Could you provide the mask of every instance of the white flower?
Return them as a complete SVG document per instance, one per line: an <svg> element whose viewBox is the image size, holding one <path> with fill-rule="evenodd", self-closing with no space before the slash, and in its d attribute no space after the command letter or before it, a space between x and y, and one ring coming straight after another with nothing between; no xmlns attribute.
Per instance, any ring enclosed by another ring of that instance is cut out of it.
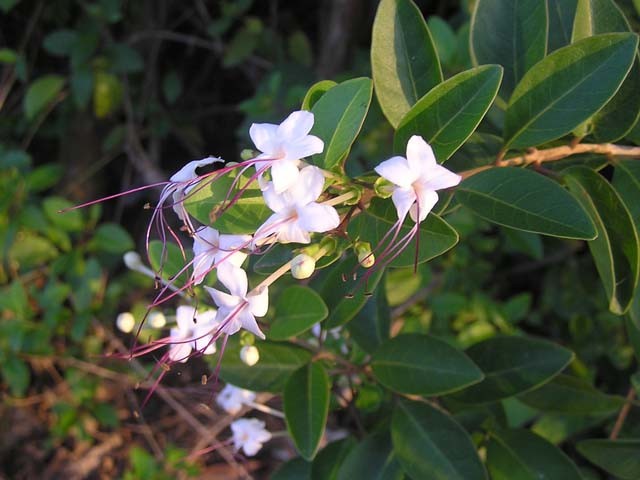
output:
<svg viewBox="0 0 640 480"><path fill-rule="evenodd" d="M438 200L437 190L452 187L459 184L461 177L438 164L431 148L421 136L412 136L409 140L407 146L406 157L396 156L384 161L375 168L375 172L396 185L392 194L392 199L397 210L399 219L403 219L408 212L412 219L418 223L424 220Z"/></svg>
<svg viewBox="0 0 640 480"><path fill-rule="evenodd" d="M135 319L133 315L129 312L124 312L117 315L116 322L117 328L124 333L129 333L134 330L135 324Z"/></svg>
<svg viewBox="0 0 640 480"><path fill-rule="evenodd" d="M217 266L223 262L227 262L239 268L248 256L239 249L248 245L251 239L250 235L231 235L221 234L216 230L210 227L202 227L196 233L194 237L193 250L194 254L192 279L194 284L200 284L213 265Z"/></svg>
<svg viewBox="0 0 640 480"><path fill-rule="evenodd" d="M256 158L265 160L265 162L257 162L255 168L259 170L270 164L271 168L271 178L277 193L282 193L297 181L299 172L298 167L300 159L323 152L324 144L320 138L309 134L314 122L314 117L311 112L303 111L297 111L292 113L279 125L264 123L260 124L252 123L249 134L256 147L262 154Z"/></svg>
<svg viewBox="0 0 640 480"><path fill-rule="evenodd" d="M252 345L246 345L241 348L240 354L240 360L248 366L252 366L256 364L259 360L260 356L259 357L259 352L256 346Z"/></svg>
<svg viewBox="0 0 640 480"><path fill-rule="evenodd" d="M316 166L309 166L302 169L298 179L292 187L283 193L278 193L272 182L263 193L266 204L274 213L256 232L254 236L254 242L259 244L268 237L275 236L279 243L310 243L310 232L325 232L336 228L340 222L339 214L332 206L319 204L316 201L322 192L324 185L324 176Z"/></svg>
<svg viewBox="0 0 640 480"><path fill-rule="evenodd" d="M198 313L194 307L190 306L179 306L176 311L176 317L177 327L171 329L170 334L170 342L172 342L169 352L169 358L173 361L182 362L186 362L193 349L207 356L216 352L215 342L213 340L213 332L219 324L217 320L217 314L215 310L209 310Z"/></svg>
<svg viewBox="0 0 640 480"><path fill-rule="evenodd" d="M218 268L218 280L229 290L229 294L210 287L204 287L210 294L219 308L218 315L222 332L231 335L243 328L263 339L265 338L254 317L263 317L268 311L268 288L264 287L248 293L248 279L245 271L228 263L223 263Z"/></svg>
<svg viewBox="0 0 640 480"><path fill-rule="evenodd" d="M235 415L240 412L243 405L246 405L254 402L256 395L254 392L227 384L221 392L216 396L216 403L224 410L231 415Z"/></svg>
<svg viewBox="0 0 640 480"><path fill-rule="evenodd" d="M270 440L272 436L265 428L265 423L254 418L241 418L231 423L230 427L232 431L234 446L236 450L242 449L247 456L254 456L262 447L264 443Z"/></svg>
<svg viewBox="0 0 640 480"><path fill-rule="evenodd" d="M182 221L187 221L187 213L183 203L184 198L195 184L191 184L198 176L196 172L197 168L217 163L224 163L223 159L216 157L210 156L200 160L192 161L188 163L172 176L170 178L170 184L165 188L161 197L161 204L171 193L173 202L172 206L174 211Z"/></svg>

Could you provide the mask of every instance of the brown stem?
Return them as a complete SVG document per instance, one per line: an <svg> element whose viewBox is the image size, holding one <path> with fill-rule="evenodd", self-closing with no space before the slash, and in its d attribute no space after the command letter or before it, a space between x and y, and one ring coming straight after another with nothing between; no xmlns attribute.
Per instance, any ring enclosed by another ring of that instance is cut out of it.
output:
<svg viewBox="0 0 640 480"><path fill-rule="evenodd" d="M623 427L635 397L635 390L631 386L627 394L625 403L621 409L619 413L612 431L608 439L615 440L618 436Z"/></svg>

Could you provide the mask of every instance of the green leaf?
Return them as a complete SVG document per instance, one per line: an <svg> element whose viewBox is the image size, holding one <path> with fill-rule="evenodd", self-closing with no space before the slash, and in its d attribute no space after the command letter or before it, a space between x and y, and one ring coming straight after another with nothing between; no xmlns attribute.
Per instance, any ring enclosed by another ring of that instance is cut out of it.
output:
<svg viewBox="0 0 640 480"><path fill-rule="evenodd" d="M35 234L28 232L19 232L16 237L14 242L9 249L8 254L9 261L16 263L18 268L23 271L26 269L48 262L58 256L58 251L54 245L47 239Z"/></svg>
<svg viewBox="0 0 640 480"><path fill-rule="evenodd" d="M529 391L539 387L560 373L572 360L574 356L573 352L548 341L526 337L504 336L497 336L476 344L467 349L466 353L480 368L485 376L483 381L455 394L452 398L463 403L488 403Z"/></svg>
<svg viewBox="0 0 640 480"><path fill-rule="evenodd" d="M446 222L434 213L430 213L425 220L419 225L419 240L417 256L415 249L415 238L389 265L395 267L401 267L414 266L417 257L417 263L423 263L444 253L456 245L459 239L457 232ZM397 222L397 212L390 198L385 200L374 198L368 208L353 219L348 226L348 231L351 238L369 242L375 249ZM413 226L408 224L401 228L398 238L402 238L408 234Z"/></svg>
<svg viewBox="0 0 640 480"><path fill-rule="evenodd" d="M59 94L64 86L65 80L62 76L56 75L47 75L39 78L30 84L24 99L24 109L27 119L32 120L47 107L56 100Z"/></svg>
<svg viewBox="0 0 640 480"><path fill-rule="evenodd" d="M81 212L78 210L71 210L64 212L61 211L73 206L73 204L64 198L58 197L46 197L42 203L43 210L49 221L54 225L66 231L75 232L79 231L83 229L84 224Z"/></svg>
<svg viewBox="0 0 640 480"><path fill-rule="evenodd" d="M396 128L402 118L420 98L443 80L439 60L430 33L420 11L411 0L382 0L379 4L373 27L371 50L371 66L377 97L383 112L392 126Z"/></svg>
<svg viewBox="0 0 640 480"><path fill-rule="evenodd" d="M162 85L162 89L164 97L169 104L173 104L178 99L182 92L183 87L181 78L175 70L172 70L163 76Z"/></svg>
<svg viewBox="0 0 640 480"><path fill-rule="evenodd" d="M348 80L337 85L330 89L318 99L311 109L315 119L311 134L316 135L324 141L324 148L323 152L312 157L313 163L325 169L334 169L340 167L362 127L370 105L372 93L372 79L362 77Z"/></svg>
<svg viewBox="0 0 640 480"><path fill-rule="evenodd" d="M599 467L621 479L628 480L637 480L640 476L640 440L618 440L590 439L582 441L577 444L577 448L580 454Z"/></svg>
<svg viewBox="0 0 640 480"><path fill-rule="evenodd" d="M547 48L547 38L548 22L545 2L538 0L477 0L472 17L470 29L470 40L471 54L474 64L501 64L504 68L504 77L500 90L500 97L507 102L515 87L529 69L545 56Z"/></svg>
<svg viewBox="0 0 640 480"><path fill-rule="evenodd" d="M455 194L458 201L478 215L490 221L516 229L564 238L587 239L595 239L596 231L592 221L579 202L566 190L556 182L531 170L515 167L503 167L484 170L465 179L456 189Z"/></svg>
<svg viewBox="0 0 640 480"><path fill-rule="evenodd" d="M188 212L203 224L208 225L229 234L253 234L267 219L272 213L265 203L257 181L250 181L244 178L234 184L237 172L232 172L224 175L215 175L200 182L191 192L184 201L184 205ZM238 194L242 195L228 208L229 199L234 199ZM219 211L222 206L226 207L223 211Z"/></svg>
<svg viewBox="0 0 640 480"><path fill-rule="evenodd" d="M432 336L419 334L403 334L385 342L373 353L371 364L374 375L381 384L395 391L406 394L413 394L427 396L435 396L453 392L479 382L483 379L483 375L479 368L465 355L447 343Z"/></svg>
<svg viewBox="0 0 640 480"><path fill-rule="evenodd" d="M539 388L519 396L520 401L543 412L555 412L570 415L584 415L610 413L617 411L624 403L624 398L618 396L608 395L596 389L584 380L574 376L560 374L552 380Z"/></svg>
<svg viewBox="0 0 640 480"><path fill-rule="evenodd" d="M356 445L347 456L340 468L337 478L339 480L352 480L356 479L377 480L402 480L404 475L392 446L388 431L383 430L372 435L367 436Z"/></svg>
<svg viewBox="0 0 640 480"><path fill-rule="evenodd" d="M62 56L70 55L74 46L78 39L78 35L76 31L67 29L60 29L62 30L57 30L50 33L43 39L43 48L53 55Z"/></svg>
<svg viewBox="0 0 640 480"><path fill-rule="evenodd" d="M20 0L0 0L0 8L4 13L8 13L14 6L18 4Z"/></svg>
<svg viewBox="0 0 640 480"><path fill-rule="evenodd" d="M314 458L321 438L323 434L328 413L330 389L329 377L322 365L318 363L309 363L294 372L287 381L284 389L283 398L285 418L288 430L298 451L304 459L310 460Z"/></svg>
<svg viewBox="0 0 640 480"><path fill-rule="evenodd" d="M323 282L317 289L328 307L329 314L325 322L325 327L330 329L350 322L363 307L381 279L384 271L380 268L371 273L366 282L357 279L353 280L354 274L363 271L357 267L356 259L352 256L346 260L338 262L331 268Z"/></svg>
<svg viewBox="0 0 640 480"><path fill-rule="evenodd" d="M577 4L577 0L547 0L547 7L549 20L548 43L547 49L548 53L552 52L571 43L572 31Z"/></svg>
<svg viewBox="0 0 640 480"><path fill-rule="evenodd" d="M323 80L318 82L311 86L305 95L302 104L302 110L311 110L320 98L328 91L332 88L338 84L334 81L330 80Z"/></svg>
<svg viewBox="0 0 640 480"><path fill-rule="evenodd" d="M259 362L250 367L240 360L240 354L241 344L230 341L222 358L220 376L224 381L243 388L255 391L265 391L277 393L282 391L290 375L311 360L311 354L308 350L288 344L267 342L261 342L257 345L259 350L260 356Z"/></svg>
<svg viewBox="0 0 640 480"><path fill-rule="evenodd" d="M542 438L526 430L504 430L491 433L491 437L487 451L487 464L492 480L538 480L543 479L582 480L580 472L576 466L561 450Z"/></svg>
<svg viewBox="0 0 640 480"><path fill-rule="evenodd" d="M374 293L366 302L364 306L357 314L353 320L348 325L349 331L355 342L366 352L371 353L389 338L391 321L391 312L389 307L385 290L379 287Z"/></svg>
<svg viewBox="0 0 640 480"><path fill-rule="evenodd" d="M19 58L18 54L15 50L8 48L0 48L0 63L9 64L15 64Z"/></svg>
<svg viewBox="0 0 640 480"><path fill-rule="evenodd" d="M629 212L617 193L605 178L587 167L576 166L566 169L564 178L570 189L574 193L595 222L598 237L589 243L590 250L610 302L609 307L610 311L617 314L623 314L629 309L638 280L640 265L638 236Z"/></svg>
<svg viewBox="0 0 640 480"><path fill-rule="evenodd" d="M173 279L184 267L191 260L190 256L184 257L179 247L175 243L166 242L163 247L163 242L158 240L153 240L149 243L148 252L149 258L153 271L161 275L162 278L169 279ZM178 276L174 282L178 286L184 285L188 279L186 270ZM189 253L189 248L184 250Z"/></svg>
<svg viewBox="0 0 640 480"><path fill-rule="evenodd" d="M86 108L90 100L91 100L94 89L94 75L92 70L87 66L79 68L77 68L73 73L70 80L71 90L74 104L77 108L82 110Z"/></svg>
<svg viewBox="0 0 640 480"><path fill-rule="evenodd" d="M349 453L357 443L352 436L330 443L319 452L315 458L312 465L311 476L311 480L337 480L340 468L345 459Z"/></svg>
<svg viewBox="0 0 640 480"><path fill-rule="evenodd" d="M593 134L598 142L610 142L615 141L625 136L629 132L640 116L640 95L636 95L640 88L640 64L637 56L627 77L614 97L593 117ZM631 28L623 13L613 0L578 0L573 32L573 41L599 34L618 32L632 32Z"/></svg>
<svg viewBox="0 0 640 480"><path fill-rule="evenodd" d="M495 98L502 76L502 68L497 65L485 65L458 74L435 87L419 100L400 121L394 139L394 149L398 152L404 152L407 142L412 135L421 135L432 147L440 164L446 160L469 138L484 116Z"/></svg>
<svg viewBox="0 0 640 480"><path fill-rule="evenodd" d="M588 119L610 100L617 91L633 63L639 38L635 34L625 33L616 33L590 37L558 50L547 56L527 72L514 91L506 111L504 139L506 147L517 148L536 146L561 137L570 132Z"/></svg>
<svg viewBox="0 0 640 480"><path fill-rule="evenodd" d="M629 342L633 349L634 354L639 362L640 360L640 327L636 326L631 318L627 317L625 320L625 325Z"/></svg>
<svg viewBox="0 0 640 480"><path fill-rule="evenodd" d="M391 430L394 448L400 463L409 476L416 479L468 480L487 479L487 474L477 454L471 439L463 428L448 415L424 403L412 402L400 400L393 412Z"/></svg>
<svg viewBox="0 0 640 480"><path fill-rule="evenodd" d="M111 71L114 73L134 73L142 71L145 67L144 60L138 51L123 43L118 43L108 47L107 54L111 63Z"/></svg>
<svg viewBox="0 0 640 480"><path fill-rule="evenodd" d="M29 368L25 362L13 355L9 354L0 365L0 370L5 381L14 396L21 397L25 395L30 384L31 377Z"/></svg>
<svg viewBox="0 0 640 480"><path fill-rule="evenodd" d="M275 320L271 325L268 334L269 339L274 340L284 340L298 335L309 329L315 324L325 319L328 314L328 310L321 296L309 287L295 285L289 287L280 294L277 300L275 310Z"/></svg>
<svg viewBox="0 0 640 480"><path fill-rule="evenodd" d="M297 457L285 463L272 474L270 478L272 480L311 480L311 472L312 464L303 459L304 458Z"/></svg>
<svg viewBox="0 0 640 480"><path fill-rule="evenodd" d="M120 225L113 223L102 223L96 230L89 244L90 248L95 251L116 254L120 254L133 249L135 245L129 233Z"/></svg>

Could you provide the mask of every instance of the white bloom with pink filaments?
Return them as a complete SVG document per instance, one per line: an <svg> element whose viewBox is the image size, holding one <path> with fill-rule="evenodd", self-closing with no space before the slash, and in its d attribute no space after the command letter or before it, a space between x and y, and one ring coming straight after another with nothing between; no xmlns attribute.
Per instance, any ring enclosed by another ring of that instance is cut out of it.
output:
<svg viewBox="0 0 640 480"><path fill-rule="evenodd" d="M279 243L310 243L310 232L322 233L337 228L340 222L339 216L334 207L316 202L324 189L324 177L320 169L314 166L307 166L301 170L297 181L293 186L283 193L278 193L272 181L263 193L266 204L274 213L256 232L254 236L254 243L259 246L269 237L274 237Z"/></svg>
<svg viewBox="0 0 640 480"><path fill-rule="evenodd" d="M227 262L237 267L241 266L248 255L240 250L247 247L251 240L251 235L233 235L221 234L216 230L210 227L203 227L196 231L194 238L193 250L194 254L192 279L194 285L200 284L211 270L225 262Z"/></svg>
<svg viewBox="0 0 640 480"><path fill-rule="evenodd" d="M222 263L217 270L218 280L228 289L229 293L205 286L207 290L218 307L218 317L220 324L220 332L231 335L243 328L262 339L266 338L254 318L266 315L268 308L268 287L264 287L248 292L248 279L245 271L228 263Z"/></svg>
<svg viewBox="0 0 640 480"><path fill-rule="evenodd" d="M216 396L216 403L230 415L234 415L238 414L244 405L251 405L255 401L256 395L254 392L227 384L221 392Z"/></svg>
<svg viewBox="0 0 640 480"><path fill-rule="evenodd" d="M216 346L212 336L219 324L217 317L217 313L214 309L198 312L193 306L178 306L176 313L176 320L177 326L171 329L170 334L170 340L171 346L169 352L169 356L170 360L183 363L187 361L193 349L200 354L207 355L216 353Z"/></svg>
<svg viewBox="0 0 640 480"><path fill-rule="evenodd" d="M420 223L425 219L438 200L437 190L453 187L460 183L461 177L437 163L431 148L422 137L413 135L408 141L406 153L406 157L396 156L384 161L374 169L378 174L395 185L392 195L392 199L397 211L399 219L404 219L408 213L415 222Z"/></svg>
<svg viewBox="0 0 640 480"><path fill-rule="evenodd" d="M299 173L298 167L301 159L322 152L325 146L321 139L313 135L309 135L314 123L314 115L307 111L294 111L279 125L264 123L255 123L251 125L249 134L256 147L261 153L256 160L265 160L256 162L256 169L260 171L270 166L271 179L276 193L281 193L296 183Z"/></svg>
<svg viewBox="0 0 640 480"><path fill-rule="evenodd" d="M266 430L264 422L254 418L241 418L231 423L230 427L232 431L234 447L237 450L242 449L247 456L254 456L262 447L265 442L269 441L272 437L271 433Z"/></svg>

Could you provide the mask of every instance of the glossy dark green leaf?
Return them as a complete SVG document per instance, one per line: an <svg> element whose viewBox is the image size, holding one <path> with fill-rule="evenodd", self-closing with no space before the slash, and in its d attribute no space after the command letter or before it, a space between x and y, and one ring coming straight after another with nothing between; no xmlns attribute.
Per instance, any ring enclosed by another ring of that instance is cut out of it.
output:
<svg viewBox="0 0 640 480"><path fill-rule="evenodd" d="M638 42L638 37L630 32L600 35L584 39L553 52L530 69L517 86L511 98L506 112L504 137L506 146L513 148L536 146L561 137L570 132L587 120L608 102L617 91L633 63Z"/></svg>
<svg viewBox="0 0 640 480"><path fill-rule="evenodd" d="M312 464L300 457L297 457L288 461L282 465L271 475L270 480L311 480L311 472Z"/></svg>
<svg viewBox="0 0 640 480"><path fill-rule="evenodd" d="M531 170L514 167L504 167L485 170L465 179L456 189L456 200L480 216L490 221L513 228L531 232L566 238L592 239L597 235L592 221L579 202L569 192L556 182Z"/></svg>
<svg viewBox="0 0 640 480"><path fill-rule="evenodd" d="M57 56L64 56L70 54L74 45L78 39L78 35L76 31L67 29L59 29L61 30L56 30L50 33L44 38L42 46L48 52Z"/></svg>
<svg viewBox="0 0 640 480"><path fill-rule="evenodd" d="M463 353L445 342L429 335L417 334L403 334L384 342L372 355L371 366L375 377L383 385L395 391L406 394L414 394L428 396L440 395L456 391L477 383L483 379L483 375L479 368Z"/></svg>
<svg viewBox="0 0 640 480"><path fill-rule="evenodd" d="M487 451L487 466L492 480L550 480L554 479L571 480L583 480L580 472L572 460L558 448L541 437L526 430L503 430L491 433Z"/></svg>
<svg viewBox="0 0 640 480"><path fill-rule="evenodd" d="M311 480L337 480L340 468L345 459L349 453L357 443L353 437L348 437L341 440L330 443L317 454L313 462L312 467Z"/></svg>
<svg viewBox="0 0 640 480"><path fill-rule="evenodd" d="M502 76L502 68L497 65L485 65L458 74L435 87L419 100L401 119L394 138L394 148L396 152L404 154L409 138L413 135L421 135L432 147L437 160L441 163L448 159L471 135L482 119L496 96Z"/></svg>
<svg viewBox="0 0 640 480"><path fill-rule="evenodd" d="M527 405L548 413L554 412L570 415L585 415L616 412L624 403L624 398L603 393L584 380L574 376L560 374L552 380L539 388L519 396L519 400Z"/></svg>
<svg viewBox="0 0 640 480"><path fill-rule="evenodd" d="M61 76L57 75L47 75L39 78L30 84L24 98L24 111L28 120L32 120L54 102L55 102L63 88L66 80Z"/></svg>
<svg viewBox="0 0 640 480"><path fill-rule="evenodd" d="M360 478L370 480L402 480L404 475L393 449L390 437L388 431L381 431L366 437L355 446L347 456L340 468L337 477L338 480L351 480Z"/></svg>
<svg viewBox="0 0 640 480"><path fill-rule="evenodd" d="M283 291L276 300L275 319L271 325L268 334L268 338L274 340L284 340L297 335L311 328L314 324L323 320L327 317L328 313L327 307L319 294L309 287L294 285Z"/></svg>
<svg viewBox="0 0 640 480"><path fill-rule="evenodd" d="M634 353L637 360L640 361L640 328L633 322L631 318L627 317L625 320L625 325L630 345L631 344Z"/></svg>
<svg viewBox="0 0 640 480"><path fill-rule="evenodd" d="M637 480L640 476L640 440L635 439L621 440L589 439L578 443L577 448L580 453L591 462L608 472L623 480Z"/></svg>
<svg viewBox="0 0 640 480"><path fill-rule="evenodd" d="M617 314L625 313L629 309L638 280L640 265L638 235L629 212L617 193L606 179L587 167L577 166L565 170L565 179L570 189L589 213L595 223L599 236L589 243L590 250L610 302L609 307L610 311Z"/></svg>
<svg viewBox="0 0 640 480"><path fill-rule="evenodd" d="M235 173L217 175L206 179L193 188L184 201L185 209L200 222L206 225L210 225L228 234L253 234L267 219L272 213L265 203L257 181L253 181L247 184L247 179L242 179L234 184ZM228 201L241 193L240 197L228 208ZM220 210L224 205L224 209Z"/></svg>
<svg viewBox="0 0 640 480"><path fill-rule="evenodd" d="M577 0L547 0L547 7L549 20L548 43L547 53L552 52L571 43L572 31L576 8L577 4Z"/></svg>
<svg viewBox="0 0 640 480"><path fill-rule="evenodd" d="M115 223L102 223L96 230L88 246L93 250L100 252L106 252L116 254L120 254L132 250L135 246L133 240L127 230Z"/></svg>
<svg viewBox="0 0 640 480"><path fill-rule="evenodd" d="M180 249L175 243L168 242L163 246L163 242L158 240L154 240L149 243L148 254L152 269L163 278L168 279L172 279L183 270L185 266L190 260L190 251L185 249L187 256L185 259ZM186 270L175 279L175 283L180 286L186 283L188 276Z"/></svg>
<svg viewBox="0 0 640 480"><path fill-rule="evenodd" d="M250 367L240 360L240 347L239 342L230 341L222 357L220 376L224 381L240 387L255 391L281 392L291 374L309 362L312 354L306 349L283 343L260 342L258 346L260 355L259 361L254 365Z"/></svg>
<svg viewBox="0 0 640 480"><path fill-rule="evenodd" d="M320 97L311 110L316 120L310 134L316 135L324 141L324 148L323 153L313 156L312 160L314 164L326 169L333 169L341 166L344 159L360 131L369 108L372 94L372 79L362 77L348 80L333 87Z"/></svg>
<svg viewBox="0 0 640 480"><path fill-rule="evenodd" d="M378 288L365 304L348 326L350 334L358 345L366 352L371 353L389 338L391 321L391 312L388 303L385 289Z"/></svg>
<svg viewBox="0 0 640 480"><path fill-rule="evenodd" d="M289 378L285 386L283 395L284 411L287 428L300 455L307 460L313 459L315 455L321 438L325 428L329 404L330 384L328 374L320 363L309 363L294 372Z"/></svg>
<svg viewBox="0 0 640 480"><path fill-rule="evenodd" d="M504 77L500 91L501 98L506 102L520 80L528 70L545 56L547 48L547 11L545 2L538 0L477 0L471 21L470 34L471 53L474 64L501 64L504 68Z"/></svg>
<svg viewBox="0 0 640 480"><path fill-rule="evenodd" d="M324 323L326 328L333 328L350 322L364 306L382 277L383 269L377 269L372 272L365 271L357 266L355 259L352 256L346 260L338 262L331 267L326 277L317 290L320 294L328 307L329 314ZM366 281L362 276L370 274Z"/></svg>
<svg viewBox="0 0 640 480"><path fill-rule="evenodd" d="M372 73L377 97L384 114L395 129L402 118L420 98L442 81L442 74L438 56L429 31L420 11L411 0L382 0L379 4L373 27L371 54Z"/></svg>
<svg viewBox="0 0 640 480"><path fill-rule="evenodd" d="M616 94L593 118L593 135L598 142L611 142L622 138L634 125L640 115L640 97L637 93L640 89L640 64L636 54L636 59L627 77ZM631 32L632 30L622 11L613 0L578 0L573 31L573 41L599 34L618 32Z"/></svg>
<svg viewBox="0 0 640 480"><path fill-rule="evenodd" d="M468 480L487 479L487 474L466 431L450 416L427 404L402 400L397 405L393 413L391 430L394 448L400 463L409 476L416 479Z"/></svg>
<svg viewBox="0 0 640 480"><path fill-rule="evenodd" d="M456 245L459 239L457 232L447 223L432 212L420 225L418 251L416 257L416 239L412 240L403 251L389 264L394 267L405 267L414 265L417 257L417 263L423 263L444 253ZM374 250L397 221L397 212L390 198L385 200L376 198L372 200L370 207L354 218L349 224L348 229L349 235L353 238L369 242ZM412 225L407 221L406 225L401 228L398 238L406 236L410 231ZM376 261L385 261L380 255L380 251L375 251Z"/></svg>
<svg viewBox="0 0 640 480"><path fill-rule="evenodd" d="M302 104L302 110L311 110L315 104L326 92L338 84L334 81L330 80L323 80L318 82L311 86L305 95Z"/></svg>
<svg viewBox="0 0 640 480"><path fill-rule="evenodd" d="M539 387L560 373L572 360L574 356L572 352L556 344L543 340L527 337L505 336L497 336L476 344L469 348L465 352L482 371L485 376L483 381L453 395L453 399L466 403L487 403L520 394Z"/></svg>
<svg viewBox="0 0 640 480"><path fill-rule="evenodd" d="M447 168L454 171L458 172L488 165L494 163L502 146L502 139L495 135L476 132L457 150L447 162Z"/></svg>

